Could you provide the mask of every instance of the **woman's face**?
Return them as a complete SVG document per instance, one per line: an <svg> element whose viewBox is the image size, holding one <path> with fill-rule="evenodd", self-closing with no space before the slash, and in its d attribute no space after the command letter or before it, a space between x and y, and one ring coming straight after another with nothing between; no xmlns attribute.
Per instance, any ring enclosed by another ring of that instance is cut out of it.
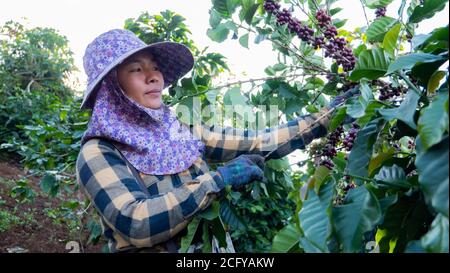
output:
<svg viewBox="0 0 450 273"><path fill-rule="evenodd" d="M148 51L141 51L129 57L121 64L117 67L118 80L121 87L128 97L129 97L141 105L148 108L155 109L159 109L162 104L162 90L164 86L164 81L163 76L152 56Z"/></svg>

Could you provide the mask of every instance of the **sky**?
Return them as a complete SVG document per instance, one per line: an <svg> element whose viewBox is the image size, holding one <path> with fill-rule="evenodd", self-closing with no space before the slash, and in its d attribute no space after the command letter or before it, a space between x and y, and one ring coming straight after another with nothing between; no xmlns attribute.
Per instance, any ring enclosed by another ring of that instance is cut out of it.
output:
<svg viewBox="0 0 450 273"><path fill-rule="evenodd" d="M276 63L277 57L272 51L270 42L263 42L257 45L249 42L250 49L243 48L238 41L229 39L222 43L217 43L210 40L206 33L209 26L209 10L212 5L210 0L166 0L162 1L134 0L121 1L113 0L19 0L3 2L0 11L0 26L9 20L19 21L29 27L50 27L56 29L69 40L69 46L74 53L75 64L80 71L74 74L72 80L76 89L82 92L86 82L82 62L85 48L94 38L102 33L114 28L123 28L124 22L127 18L137 18L142 12L147 11L151 14L157 14L167 9L175 12L186 18L185 23L192 32L191 38L200 49L209 46L209 52L217 52L227 57L227 62L233 73L230 78L234 81L265 77L264 69L268 66ZM361 5L360 0L339 0L332 7L343 7L342 11L332 18L349 19L343 28L350 30L366 24ZM448 2L446 8L431 19L425 20L420 23L417 33L427 33L436 27L448 25ZM388 8L387 15L396 18L400 0L395 0ZM298 151L289 155L289 161L294 162L305 159L306 155ZM370 21L374 18L374 10L365 10ZM301 20L305 20L305 15L298 13L293 14Z"/></svg>
<svg viewBox="0 0 450 273"><path fill-rule="evenodd" d="M123 28L124 22L127 18L137 18L142 12L147 11L151 14L156 14L167 9L175 12L186 18L185 23L192 32L191 38L199 48L209 47L209 52L218 52L229 58L230 66L234 67L236 74L240 74L244 71L250 71L250 75L261 74L254 71L262 70L276 59L274 58L260 58L261 54L268 56L271 46L267 43L257 47L253 47L249 50L242 48L236 40L221 44L212 41L205 35L209 25L209 10L211 6L211 0L184 1L180 0L148 1L140 0L117 1L113 0L95 0L91 1L71 0L60 0L56 1L48 0L33 1L29 0L15 0L3 3L0 12L0 24L12 19L22 22L28 22L28 26L42 26L55 28L69 39L69 46L73 50L76 66L81 70L77 75L83 85L86 78L83 71L82 60L85 48L94 38L102 33L114 28ZM26 17L27 21L22 20L21 17ZM193 3L197 3L193 8Z"/></svg>
<svg viewBox="0 0 450 273"><path fill-rule="evenodd" d="M235 76L233 78L237 80L264 77L264 68L276 62L276 54L272 53L270 42L263 42L257 45L249 43L250 50L239 45L238 40L229 39L222 43L213 42L207 37L206 32L209 27L209 16L208 12L211 7L211 0L166 0L162 1L134 0L121 1L113 0L38 0L16 0L3 2L0 11L0 25L9 20L18 21L30 26L52 27L68 38L70 47L74 53L75 65L79 68L79 72L74 74L78 82L77 89L83 89L86 79L83 69L82 60L85 48L96 36L113 28L122 28L126 18L137 18L142 12L147 11L151 14L156 14L167 9L174 11L186 18L185 22L192 33L191 37L199 48L209 47L209 52L217 52L227 57L229 66ZM345 28L351 30L358 26L366 25L359 0L339 0L333 7L343 7L344 9L334 17L342 19L348 19ZM425 33L434 27L448 24L448 3L445 10L431 20L426 20L420 23L419 33ZM389 6L387 14L395 17L401 0L396 0ZM369 19L374 18L374 10L366 10ZM305 19L303 14L297 14L301 20Z"/></svg>

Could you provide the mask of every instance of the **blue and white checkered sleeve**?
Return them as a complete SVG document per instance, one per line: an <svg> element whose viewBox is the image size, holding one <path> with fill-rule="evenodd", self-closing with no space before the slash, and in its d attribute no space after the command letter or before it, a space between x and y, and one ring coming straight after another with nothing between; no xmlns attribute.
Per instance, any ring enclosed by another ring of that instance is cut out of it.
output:
<svg viewBox="0 0 450 273"><path fill-rule="evenodd" d="M138 182L134 177L119 153L114 148L99 144L97 139L86 143L82 148L78 157L76 166L77 170L77 180L95 206L102 217L109 226L129 243L137 247L150 247L165 241L173 237L187 225L191 217L197 212L207 207L224 187L222 180L216 172L209 172L195 178L192 182L184 183L169 193L149 196L140 189Z"/></svg>
<svg viewBox="0 0 450 273"><path fill-rule="evenodd" d="M205 154L206 159L210 162L225 162L237 157L242 154L260 154L264 156L271 152L271 159L280 158L287 155L297 149L304 149L312 140L326 135L331 113L329 113L327 108L323 108L319 113L301 116L284 124L279 126L258 131L252 130L246 130L229 127L223 127L199 125L194 126L194 133L200 136L206 147Z"/></svg>

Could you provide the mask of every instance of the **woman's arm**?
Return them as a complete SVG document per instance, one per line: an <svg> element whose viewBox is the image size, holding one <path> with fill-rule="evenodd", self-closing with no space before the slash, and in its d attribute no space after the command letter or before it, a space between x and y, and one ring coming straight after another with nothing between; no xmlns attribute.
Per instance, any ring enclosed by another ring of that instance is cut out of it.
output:
<svg viewBox="0 0 450 273"><path fill-rule="evenodd" d="M78 157L76 166L77 170L77 180L108 225L129 243L137 247L150 247L165 241L174 236L188 224L189 218L199 211L207 207L224 187L223 181L216 172L209 172L199 176L191 182L184 183L169 193L149 196L141 190L138 183L114 146L103 140L94 140L86 143L82 148Z"/></svg>
<svg viewBox="0 0 450 273"><path fill-rule="evenodd" d="M280 158L287 155L297 149L302 149L314 139L327 135L327 129L331 114L328 108L324 108L318 113L301 116L282 125L264 130L259 131L238 129L230 127L223 128L215 126L211 127L203 125L194 126L194 131L206 145L205 157L211 162L225 162L234 158L242 154L259 154L263 156L270 154L271 159Z"/></svg>

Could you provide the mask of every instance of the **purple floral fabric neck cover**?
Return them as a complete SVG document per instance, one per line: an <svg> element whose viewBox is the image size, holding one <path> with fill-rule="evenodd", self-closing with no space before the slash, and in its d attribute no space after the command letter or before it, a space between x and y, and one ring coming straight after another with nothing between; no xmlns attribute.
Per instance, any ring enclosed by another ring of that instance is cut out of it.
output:
<svg viewBox="0 0 450 273"><path fill-rule="evenodd" d="M92 138L101 137L114 141L115 145L135 168L144 174L162 175L179 173L189 168L192 164L204 152L204 143L194 137L187 126L181 123L170 109L164 104L157 110L145 108L124 94L118 83L116 70L112 70L104 79L98 92L90 121L81 141L82 145Z"/></svg>

